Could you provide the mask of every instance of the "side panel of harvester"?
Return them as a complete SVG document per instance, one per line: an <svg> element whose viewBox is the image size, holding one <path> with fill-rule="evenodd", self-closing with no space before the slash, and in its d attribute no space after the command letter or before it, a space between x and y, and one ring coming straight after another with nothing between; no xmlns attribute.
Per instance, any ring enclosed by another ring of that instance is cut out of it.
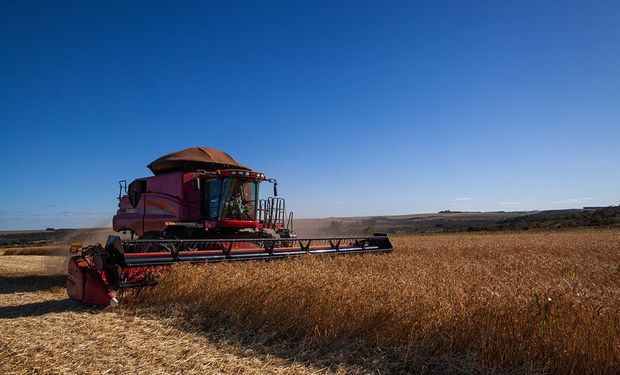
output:
<svg viewBox="0 0 620 375"><path fill-rule="evenodd" d="M200 192L193 187L193 173L175 172L137 180L128 186L128 194L121 198L117 214L113 219L113 230L118 231L130 230L139 236L149 232L160 232L164 230L166 221L198 221L200 217Z"/></svg>
<svg viewBox="0 0 620 375"><path fill-rule="evenodd" d="M183 174L179 172L152 177L148 179L146 189L144 211L144 224L143 233L156 232L162 232L165 228L165 222L186 219L183 214L185 210L181 209L184 203L182 180Z"/></svg>

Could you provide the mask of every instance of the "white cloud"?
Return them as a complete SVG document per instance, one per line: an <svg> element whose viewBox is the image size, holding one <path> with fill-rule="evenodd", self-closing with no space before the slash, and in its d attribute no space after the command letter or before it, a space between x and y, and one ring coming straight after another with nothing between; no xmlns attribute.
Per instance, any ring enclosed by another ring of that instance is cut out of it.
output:
<svg viewBox="0 0 620 375"><path fill-rule="evenodd" d="M469 201L475 200L475 198L471 197L458 197L451 200L458 202Z"/></svg>

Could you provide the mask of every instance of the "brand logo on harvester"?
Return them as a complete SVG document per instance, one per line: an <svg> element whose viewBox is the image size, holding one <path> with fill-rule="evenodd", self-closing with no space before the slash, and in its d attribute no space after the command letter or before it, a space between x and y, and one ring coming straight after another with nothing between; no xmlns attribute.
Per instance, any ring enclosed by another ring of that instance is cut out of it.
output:
<svg viewBox="0 0 620 375"><path fill-rule="evenodd" d="M148 208L147 208L145 212L143 209L135 208L125 208L127 209L122 209L121 212L123 212L127 214L139 214L160 215L172 215L174 214L164 209Z"/></svg>

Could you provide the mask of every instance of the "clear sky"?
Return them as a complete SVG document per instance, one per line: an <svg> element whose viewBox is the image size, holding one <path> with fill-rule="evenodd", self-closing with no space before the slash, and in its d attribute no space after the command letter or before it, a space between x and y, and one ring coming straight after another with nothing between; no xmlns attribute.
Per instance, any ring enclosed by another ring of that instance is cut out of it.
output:
<svg viewBox="0 0 620 375"><path fill-rule="evenodd" d="M225 150L242 163L279 178L280 192L299 217L421 213L443 210L517 210L620 204L620 1L339 1L199 1L195 2L115 1L0 1L0 169L0 229L109 225L116 209L117 181L150 175L146 164L165 153L198 144Z"/></svg>

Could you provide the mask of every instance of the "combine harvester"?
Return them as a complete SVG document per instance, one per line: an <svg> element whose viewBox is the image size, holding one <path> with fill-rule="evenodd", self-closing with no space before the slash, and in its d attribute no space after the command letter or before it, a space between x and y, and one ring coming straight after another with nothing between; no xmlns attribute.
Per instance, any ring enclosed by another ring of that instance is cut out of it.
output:
<svg viewBox="0 0 620 375"><path fill-rule="evenodd" d="M79 243L72 244L68 267L67 288L69 297L89 305L115 306L118 302L115 292L127 288L154 284L160 272L178 262L195 263L283 258L306 254L343 254L393 251L393 247L387 235L308 238L297 238L293 232L293 212L287 215L284 198L277 198L277 181L238 163L226 153L211 148L195 147L165 155L148 165L154 176L137 179L127 186L126 181L120 181L119 208L113 219L113 230L131 235L131 239L124 240L117 236L109 236L105 245L98 244L84 247ZM263 182L273 183L273 197L259 200L259 185Z"/></svg>

